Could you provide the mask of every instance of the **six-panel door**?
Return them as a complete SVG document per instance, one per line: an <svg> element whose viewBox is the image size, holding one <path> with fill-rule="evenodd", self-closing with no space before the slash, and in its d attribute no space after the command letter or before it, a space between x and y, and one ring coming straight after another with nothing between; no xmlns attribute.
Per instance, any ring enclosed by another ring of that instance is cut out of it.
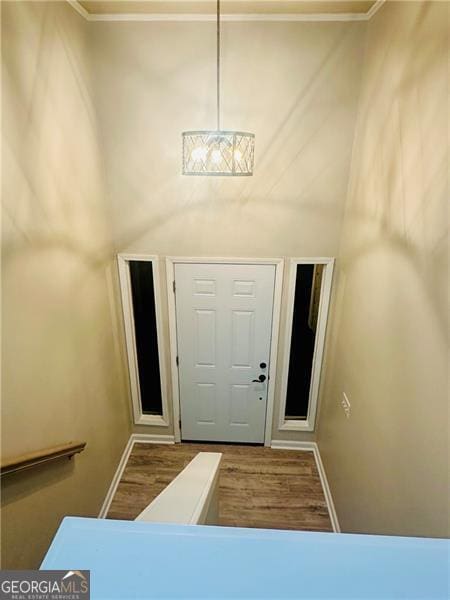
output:
<svg viewBox="0 0 450 600"><path fill-rule="evenodd" d="M177 263L175 267L177 340L178 344L180 399L182 440L247 442L262 443L264 438L275 276L275 265L217 264L197 264ZM265 382L254 382L261 377Z"/></svg>

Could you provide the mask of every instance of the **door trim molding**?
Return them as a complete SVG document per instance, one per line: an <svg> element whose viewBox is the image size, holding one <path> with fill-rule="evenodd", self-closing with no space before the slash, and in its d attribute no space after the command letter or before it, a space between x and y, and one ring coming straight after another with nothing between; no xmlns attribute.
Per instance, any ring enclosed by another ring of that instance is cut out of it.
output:
<svg viewBox="0 0 450 600"><path fill-rule="evenodd" d="M306 258L289 258L289 279L286 292L287 304L287 311L284 329L283 363L281 370L281 380L280 405L278 419L278 431L314 431L322 370L326 330L328 319L329 306L331 297L331 289L335 259L331 257L310 257ZM322 280L317 327L313 356L309 395L307 420L286 420L285 415L289 369L289 365L296 280L296 272L298 264L324 264L324 272Z"/></svg>
<svg viewBox="0 0 450 600"><path fill-rule="evenodd" d="M335 533L340 533L341 531L330 488L328 482L324 466L322 461L318 444L316 442L300 441L277 440L273 440L271 446L274 449L279 449L303 451L309 451L313 452L316 465L320 479L332 526Z"/></svg>
<svg viewBox="0 0 450 600"><path fill-rule="evenodd" d="M173 283L175 279L175 263L224 264L270 265L275 266L275 274L272 327L271 334L271 344L268 393L267 398L265 432L264 446L270 446L272 438L272 430L275 394L275 387L277 368L278 343L280 322L284 264L284 258L201 257L187 257L167 256L166 261L169 328L169 343L171 366L171 374L175 442L181 442L180 417L180 402L178 368L176 360L177 354L177 341L175 296L173 288Z"/></svg>
<svg viewBox="0 0 450 600"><path fill-rule="evenodd" d="M117 257L123 316L129 372L129 380L132 402L134 423L138 425L146 425L168 427L169 423L169 415L167 393L167 379L165 365L165 347L161 311L161 293L160 262L158 256L152 255L119 253ZM139 382L139 375L137 359L134 321L129 266L129 261L143 261L152 263L156 326L160 375L162 414L158 415L143 414L141 400Z"/></svg>

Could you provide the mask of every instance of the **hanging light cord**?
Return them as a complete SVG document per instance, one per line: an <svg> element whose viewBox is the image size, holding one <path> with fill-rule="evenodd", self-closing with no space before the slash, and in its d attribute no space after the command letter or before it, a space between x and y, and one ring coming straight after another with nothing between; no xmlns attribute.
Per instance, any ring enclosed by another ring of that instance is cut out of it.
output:
<svg viewBox="0 0 450 600"><path fill-rule="evenodd" d="M216 81L217 99L217 130L220 131L220 0L217 0L217 68L216 77L217 77Z"/></svg>

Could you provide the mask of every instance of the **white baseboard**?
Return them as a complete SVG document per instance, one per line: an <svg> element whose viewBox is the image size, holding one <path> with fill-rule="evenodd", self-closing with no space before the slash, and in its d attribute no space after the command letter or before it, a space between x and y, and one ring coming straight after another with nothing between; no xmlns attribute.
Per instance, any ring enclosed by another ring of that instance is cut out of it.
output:
<svg viewBox="0 0 450 600"><path fill-rule="evenodd" d="M326 475L325 469L321 459L319 448L317 444L315 444L314 454L325 497L330 517L331 522L335 533L340 533L341 531L338 519L333 500L331 492Z"/></svg>
<svg viewBox="0 0 450 600"><path fill-rule="evenodd" d="M117 488L131 452L134 443L131 436L128 441L123 452L117 468L110 485L104 501L101 508L99 513L98 518L105 518L108 512L111 503Z"/></svg>
<svg viewBox="0 0 450 600"><path fill-rule="evenodd" d="M100 518L105 518L109 510L110 506L135 443L170 444L175 444L175 439L173 435L143 434L134 433L130 437L125 448L98 516ZM340 528L331 493L317 443L304 441L305 442L296 441L274 440L271 443L271 448L278 449L288 449L300 451L308 451L313 452L316 464L321 482L334 533L340 533Z"/></svg>
<svg viewBox="0 0 450 600"><path fill-rule="evenodd" d="M134 443L144 443L165 444L174 444L175 440L174 435L145 434L133 433L130 439L132 439Z"/></svg>
<svg viewBox="0 0 450 600"><path fill-rule="evenodd" d="M175 444L174 435L142 434L131 434L131 435L123 452L117 468L99 513L98 518L106 518L107 514L116 491L135 443L171 444Z"/></svg>
<svg viewBox="0 0 450 600"><path fill-rule="evenodd" d="M272 440L270 447L274 449L286 449L306 451L310 451L314 452L316 446L315 442L301 441Z"/></svg>
<svg viewBox="0 0 450 600"><path fill-rule="evenodd" d="M327 479L326 474L321 458L318 446L316 442L287 441L283 440L273 440L271 444L271 448L278 449L288 449L302 451L313 451L315 460L322 486L334 533L340 533L340 527L332 496Z"/></svg>

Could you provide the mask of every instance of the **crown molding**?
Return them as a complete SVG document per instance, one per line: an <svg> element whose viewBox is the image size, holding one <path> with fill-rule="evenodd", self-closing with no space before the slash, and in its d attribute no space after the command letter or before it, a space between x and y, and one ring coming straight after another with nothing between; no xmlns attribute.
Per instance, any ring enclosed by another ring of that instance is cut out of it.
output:
<svg viewBox="0 0 450 600"><path fill-rule="evenodd" d="M259 13L221 14L221 21L244 22L334 22L357 21L368 21L377 13L386 0L379 0L365 13L334 13L312 14L285 13L279 14ZM179 13L138 13L108 14L90 13L76 0L66 0L80 15L90 22L124 22L128 21L143 22L193 22L216 21L216 14L209 14L191 13L187 14Z"/></svg>
<svg viewBox="0 0 450 600"><path fill-rule="evenodd" d="M364 14L348 14L344 13L340 14L305 14L277 13L268 14L258 13L244 13L240 14L221 14L221 22L307 22L328 21L364 21L368 19ZM160 13L146 14L124 13L122 14L89 14L87 20L93 22L98 22L102 21L115 22L133 21L142 22L159 22L163 21L170 22L177 22L181 21L190 22L203 22L208 21L215 22L217 18L215 14L187 13Z"/></svg>
<svg viewBox="0 0 450 600"><path fill-rule="evenodd" d="M75 11L88 21L90 21L92 16L78 1L79 0L67 0L68 3L73 7Z"/></svg>
<svg viewBox="0 0 450 600"><path fill-rule="evenodd" d="M386 1L387 0L377 0L373 6L367 11L366 16L366 20L369 20L376 14Z"/></svg>

